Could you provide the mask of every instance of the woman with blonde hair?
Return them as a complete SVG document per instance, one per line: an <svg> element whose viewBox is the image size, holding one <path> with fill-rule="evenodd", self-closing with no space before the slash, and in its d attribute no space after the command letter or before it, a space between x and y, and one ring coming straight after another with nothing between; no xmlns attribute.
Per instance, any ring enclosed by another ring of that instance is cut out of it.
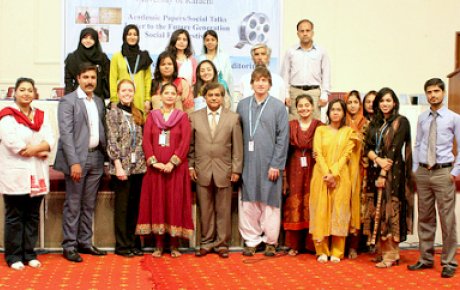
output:
<svg viewBox="0 0 460 290"><path fill-rule="evenodd" d="M110 160L109 167L109 172L111 176L111 184L115 194L114 216L116 245L115 246L115 254L128 257L132 257L136 255L142 255L140 248L140 238L135 236L135 231L138 213L142 181L146 168L145 156L142 147L142 138L143 134L142 127L144 123L142 112L134 106L135 87L133 81L124 79L118 83L117 90L119 101L116 108L108 111L106 116L107 152Z"/></svg>

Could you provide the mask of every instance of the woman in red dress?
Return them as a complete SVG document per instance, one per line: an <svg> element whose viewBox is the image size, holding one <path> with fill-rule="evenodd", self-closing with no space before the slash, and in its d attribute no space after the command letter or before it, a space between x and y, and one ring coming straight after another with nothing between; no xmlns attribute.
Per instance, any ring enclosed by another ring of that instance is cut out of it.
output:
<svg viewBox="0 0 460 290"><path fill-rule="evenodd" d="M171 257L181 256L178 250L178 238L191 239L194 230L191 211L192 205L192 198L188 168L187 156L191 131L190 124L186 113L174 108L177 96L177 88L172 84L165 84L161 90L161 98L163 105L162 110L154 110L149 114L144 127L143 146L148 165L146 174L143 180L139 216L136 231L139 235L155 234L156 246L153 256L158 258L162 255L164 247L164 238L167 233L170 237Z"/></svg>
<svg viewBox="0 0 460 290"><path fill-rule="evenodd" d="M313 118L313 109L314 111L313 99L307 95L299 95L296 99L296 105L300 119L290 121L290 139L289 156L286 168L286 178L285 187L282 193L288 194L284 207L283 225L286 233L285 242L286 246L290 248L289 255L294 256L298 254L299 250L304 248L308 250L314 251L314 245L310 234L308 234L309 224L309 204L310 180L315 162L312 156L313 137L316 129L322 123L318 120Z"/></svg>

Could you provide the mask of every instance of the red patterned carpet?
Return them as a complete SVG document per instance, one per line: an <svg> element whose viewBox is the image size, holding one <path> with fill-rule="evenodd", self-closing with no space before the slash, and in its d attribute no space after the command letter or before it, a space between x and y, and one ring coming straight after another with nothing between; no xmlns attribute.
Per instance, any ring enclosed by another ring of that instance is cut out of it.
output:
<svg viewBox="0 0 460 290"><path fill-rule="evenodd" d="M387 269L377 269L370 261L371 255L360 255L357 260L344 260L338 264L318 264L313 255L303 254L296 257L280 256L273 258L265 258L261 253L252 258L245 258L239 253L231 253L230 258L225 260L211 254L203 258L197 258L190 254L185 254L176 260L166 254L161 259L153 258L147 254L142 258L124 258L111 254L101 257L84 256L85 262L77 264L68 262L59 254L47 254L38 256L44 265L41 269L32 269L28 267L23 271L10 270L3 261L3 255L0 256L2 263L0 267L0 288L11 289L284 289L349 289L353 288L370 289L460 289L460 272L452 279L444 279L440 277L439 255L436 255L436 265L434 269L415 272L407 271L406 266L416 261L418 254L416 250L402 250L401 265Z"/></svg>

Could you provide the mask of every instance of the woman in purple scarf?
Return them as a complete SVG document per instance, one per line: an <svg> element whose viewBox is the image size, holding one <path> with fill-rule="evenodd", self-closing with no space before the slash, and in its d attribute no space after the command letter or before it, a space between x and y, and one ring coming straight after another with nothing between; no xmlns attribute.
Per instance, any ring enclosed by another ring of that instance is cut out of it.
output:
<svg viewBox="0 0 460 290"><path fill-rule="evenodd" d="M194 230L191 211L192 199L187 158L191 129L187 114L174 108L177 95L177 88L172 84L165 84L161 90L161 100L163 104L162 108L151 112L147 118L144 129L143 146L147 164L147 172L143 180L139 213L136 234L142 235L155 234L156 247L152 256L159 257L163 254L165 233L170 236L170 248L172 257L180 256L178 249L178 238L191 239Z"/></svg>

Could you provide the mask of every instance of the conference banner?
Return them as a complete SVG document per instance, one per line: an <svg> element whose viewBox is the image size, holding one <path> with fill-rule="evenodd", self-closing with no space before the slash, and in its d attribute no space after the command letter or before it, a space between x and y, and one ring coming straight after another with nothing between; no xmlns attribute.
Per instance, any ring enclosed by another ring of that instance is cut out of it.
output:
<svg viewBox="0 0 460 290"><path fill-rule="evenodd" d="M148 50L155 62L157 57L167 47L171 34L178 29L186 29L190 34L195 57L203 53L203 43L202 36L205 31L211 29L218 33L220 49L230 56L235 82L239 81L241 75L251 71L254 67L250 55L250 48L256 43L266 43L272 50L270 69L275 72L279 71L280 48L281 38L280 30L282 1L278 0L181 0L90 0L65 0L64 5L64 56L76 49L78 44L80 31L86 27L92 27L98 31L103 50L109 57L121 49L123 28L128 24L136 24L140 30L140 43L141 49Z"/></svg>

